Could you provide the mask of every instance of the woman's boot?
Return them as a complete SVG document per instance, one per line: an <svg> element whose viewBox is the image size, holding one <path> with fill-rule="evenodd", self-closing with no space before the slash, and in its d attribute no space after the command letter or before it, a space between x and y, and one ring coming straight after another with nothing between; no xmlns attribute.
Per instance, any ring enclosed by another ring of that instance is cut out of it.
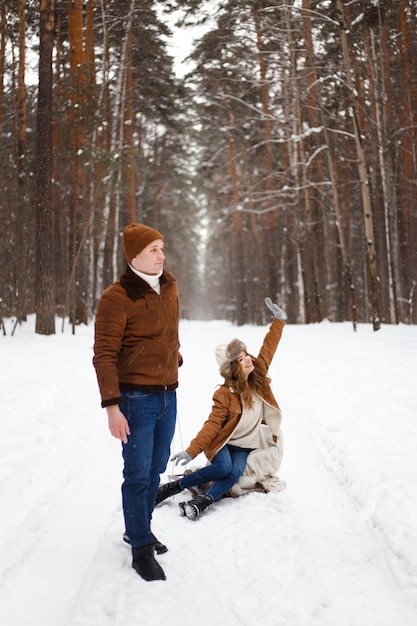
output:
<svg viewBox="0 0 417 626"><path fill-rule="evenodd" d="M185 512L185 516L189 519L194 521L198 519L200 515L206 508L212 504L214 500L211 496L207 495L203 495L199 497L186 502L184 507L184 503L180 503L180 509Z"/></svg>
<svg viewBox="0 0 417 626"><path fill-rule="evenodd" d="M162 568L154 557L154 543L138 548L134 547L132 549L132 566L135 570L145 581L166 580L165 574Z"/></svg>
<svg viewBox="0 0 417 626"><path fill-rule="evenodd" d="M179 493L183 490L180 484L180 478L179 480L173 481L160 486L158 489L157 494L155 500L155 506L159 505L163 501L168 498Z"/></svg>

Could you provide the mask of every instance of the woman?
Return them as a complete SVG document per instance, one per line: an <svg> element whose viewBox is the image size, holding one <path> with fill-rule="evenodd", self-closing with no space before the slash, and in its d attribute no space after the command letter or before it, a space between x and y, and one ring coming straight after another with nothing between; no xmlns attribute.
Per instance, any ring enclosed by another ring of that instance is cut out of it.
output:
<svg viewBox="0 0 417 626"><path fill-rule="evenodd" d="M272 392L267 372L280 340L286 317L280 307L272 302L270 298L266 298L265 303L275 316L257 358L248 354L244 343L235 338L227 345L217 346L216 357L224 383L214 392L212 410L210 416L187 449L174 455L170 460L185 465L203 451L211 464L169 483L160 486L155 500L156 505L185 489L211 483L203 495L179 504L181 515L195 521L205 509L228 492L232 495L239 495L253 489L266 491L283 489L283 485L275 475L282 459L281 422L281 412Z"/></svg>

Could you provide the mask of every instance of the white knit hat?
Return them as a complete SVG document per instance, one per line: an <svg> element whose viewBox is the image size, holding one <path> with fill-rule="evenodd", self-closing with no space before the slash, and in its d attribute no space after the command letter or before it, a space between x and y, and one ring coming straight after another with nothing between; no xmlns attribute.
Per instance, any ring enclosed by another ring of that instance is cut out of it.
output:
<svg viewBox="0 0 417 626"><path fill-rule="evenodd" d="M246 345L242 341L238 339L234 339L228 344L219 344L216 349L215 352L216 359L220 369L224 367L228 362L229 364L237 358L242 351L247 351Z"/></svg>

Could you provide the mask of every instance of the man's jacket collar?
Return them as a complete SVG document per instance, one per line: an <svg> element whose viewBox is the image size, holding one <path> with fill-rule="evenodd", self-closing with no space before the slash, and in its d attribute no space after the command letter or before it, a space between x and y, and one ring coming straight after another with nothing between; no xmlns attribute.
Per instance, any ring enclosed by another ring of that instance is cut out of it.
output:
<svg viewBox="0 0 417 626"><path fill-rule="evenodd" d="M144 280L132 271L128 264L126 269L120 278L120 284L125 290L127 294L132 301L135 301L144 296L148 292L153 291L150 285ZM160 281L161 287L169 281L165 270L160 277Z"/></svg>

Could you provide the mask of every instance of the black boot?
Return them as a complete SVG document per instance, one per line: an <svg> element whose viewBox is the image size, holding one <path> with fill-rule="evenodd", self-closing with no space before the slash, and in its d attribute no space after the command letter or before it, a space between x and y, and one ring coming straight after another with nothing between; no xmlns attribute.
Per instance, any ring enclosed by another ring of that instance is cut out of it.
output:
<svg viewBox="0 0 417 626"><path fill-rule="evenodd" d="M167 552L168 550L167 546L158 540L154 534L152 534L156 554L163 554ZM126 532L123 535L123 541L129 545L131 545L131 542L129 537Z"/></svg>
<svg viewBox="0 0 417 626"><path fill-rule="evenodd" d="M179 493L183 490L180 484L180 480L175 480L177 481L170 482L160 486L157 493L155 500L155 506L159 505L163 501L168 498Z"/></svg>
<svg viewBox="0 0 417 626"><path fill-rule="evenodd" d="M204 495L186 502L184 507L182 506L184 503L180 503L180 509L185 512L185 516L189 519L194 521L198 519L201 513L209 506L213 503L213 498L208 495Z"/></svg>
<svg viewBox="0 0 417 626"><path fill-rule="evenodd" d="M145 581L166 580L165 574L162 568L154 557L154 543L138 548L132 547L132 554L133 558L132 562L132 566L135 570Z"/></svg>
<svg viewBox="0 0 417 626"><path fill-rule="evenodd" d="M154 541L154 547L156 554L163 554L167 552L168 550L167 546L162 543L152 534Z"/></svg>

